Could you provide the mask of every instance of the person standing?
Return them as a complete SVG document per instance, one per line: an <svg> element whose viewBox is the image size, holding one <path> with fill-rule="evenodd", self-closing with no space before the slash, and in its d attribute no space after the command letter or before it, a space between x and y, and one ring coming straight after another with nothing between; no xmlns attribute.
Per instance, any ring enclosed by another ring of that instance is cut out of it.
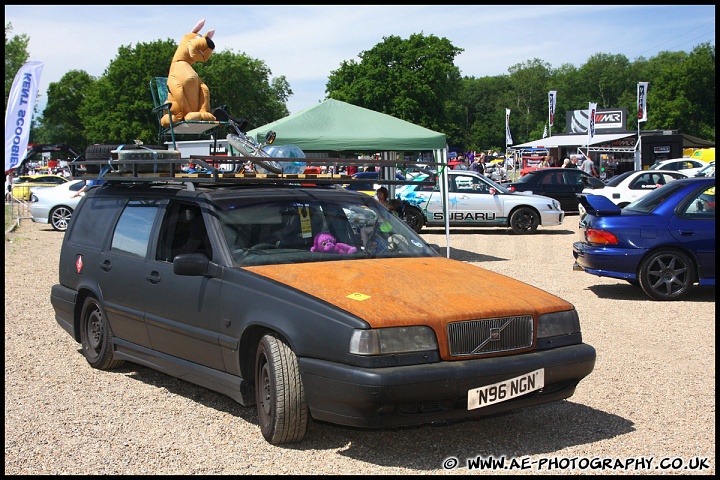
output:
<svg viewBox="0 0 720 480"><path fill-rule="evenodd" d="M538 165L539 168L545 168L550 167L550 161L549 163L550 156L545 156L540 162Z"/></svg>
<svg viewBox="0 0 720 480"><path fill-rule="evenodd" d="M475 158L473 164L470 166L473 170L481 175L485 176L485 164L486 154L482 151L481 154Z"/></svg>
<svg viewBox="0 0 720 480"><path fill-rule="evenodd" d="M585 172L591 175L596 176L597 176L597 174L594 163L588 155L583 162L581 166L581 169Z"/></svg>
<svg viewBox="0 0 720 480"><path fill-rule="evenodd" d="M570 168L580 168L580 167L577 162L578 160L576 155L571 155L570 160Z"/></svg>
<svg viewBox="0 0 720 480"><path fill-rule="evenodd" d="M5 201L8 202L12 202L12 191L13 175L11 174L6 174L5 181Z"/></svg>
<svg viewBox="0 0 720 480"><path fill-rule="evenodd" d="M376 194L375 197L381 204L387 208L388 206L388 200L389 194L388 190L385 186L381 186L376 190Z"/></svg>

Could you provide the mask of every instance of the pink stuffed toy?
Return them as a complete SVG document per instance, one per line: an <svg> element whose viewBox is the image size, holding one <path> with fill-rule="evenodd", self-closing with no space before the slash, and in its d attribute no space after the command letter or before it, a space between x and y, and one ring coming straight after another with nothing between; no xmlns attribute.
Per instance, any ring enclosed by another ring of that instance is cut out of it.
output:
<svg viewBox="0 0 720 480"><path fill-rule="evenodd" d="M325 253L350 254L357 252L357 247L342 243L338 243L334 236L328 233L320 233L314 238L313 247L311 247L310 251L315 251Z"/></svg>

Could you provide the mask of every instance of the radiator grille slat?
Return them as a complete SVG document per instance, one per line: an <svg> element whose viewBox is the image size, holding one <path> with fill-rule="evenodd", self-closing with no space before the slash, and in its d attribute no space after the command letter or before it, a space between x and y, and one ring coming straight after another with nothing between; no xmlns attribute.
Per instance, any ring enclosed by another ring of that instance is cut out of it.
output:
<svg viewBox="0 0 720 480"><path fill-rule="evenodd" d="M467 321L450 323L447 328L449 347L451 356L463 356L503 352L524 349L533 345L533 319L531 315L519 316Z"/></svg>

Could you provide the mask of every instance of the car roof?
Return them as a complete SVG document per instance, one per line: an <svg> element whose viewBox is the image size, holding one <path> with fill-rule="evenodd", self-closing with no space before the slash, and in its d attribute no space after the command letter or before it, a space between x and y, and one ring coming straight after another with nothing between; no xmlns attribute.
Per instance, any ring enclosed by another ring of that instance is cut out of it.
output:
<svg viewBox="0 0 720 480"><path fill-rule="evenodd" d="M28 179L32 180L33 179L46 178L50 177L51 178L61 178L65 179L65 177L59 175L49 174L34 174L32 175L22 175L18 176L18 179Z"/></svg>
<svg viewBox="0 0 720 480"><path fill-rule="evenodd" d="M656 161L654 164L661 165L663 165L676 162L685 161L696 163L698 162L703 164L707 164L707 162L705 162L699 159L690 157L682 157L678 158L668 159Z"/></svg>

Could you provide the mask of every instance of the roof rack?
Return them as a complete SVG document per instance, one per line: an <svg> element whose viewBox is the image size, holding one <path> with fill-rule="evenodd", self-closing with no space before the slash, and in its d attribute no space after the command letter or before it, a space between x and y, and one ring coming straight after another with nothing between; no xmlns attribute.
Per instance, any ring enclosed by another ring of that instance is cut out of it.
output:
<svg viewBox="0 0 720 480"><path fill-rule="evenodd" d="M350 175L337 173L313 174L284 174L224 171L217 165L243 165L258 157L246 156L204 155L192 155L182 159L179 151L157 150L143 148L142 152L119 159L117 150L112 152L112 158L105 160L87 160L83 158L75 159L70 163L76 167L83 165L97 165L100 173L87 173L83 176L93 176L111 183L182 183L218 185L239 184L287 184L310 183L316 185L362 184L375 183L390 185L425 184L434 186L434 179L422 181L388 179L380 178L374 181L367 179L353 179ZM316 165L355 165L371 163L376 166L401 168L406 167L429 167L441 165L433 162L375 160L372 161L336 158L293 158L271 157L276 162L296 162L300 160ZM180 173L181 165L189 163L199 165L206 170L201 173Z"/></svg>

